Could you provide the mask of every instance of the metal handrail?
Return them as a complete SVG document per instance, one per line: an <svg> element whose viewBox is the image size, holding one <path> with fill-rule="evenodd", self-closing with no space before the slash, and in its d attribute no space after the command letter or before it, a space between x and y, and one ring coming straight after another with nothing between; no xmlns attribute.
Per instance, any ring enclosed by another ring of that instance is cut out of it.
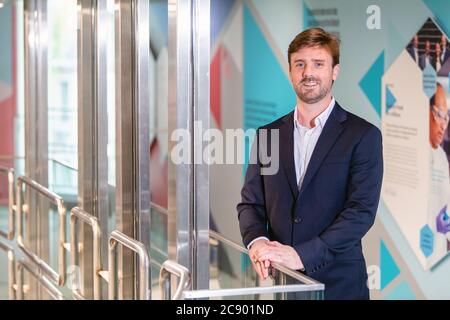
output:
<svg viewBox="0 0 450 320"><path fill-rule="evenodd" d="M49 294L53 299L58 300L64 300L64 297L62 293L52 282L39 272L39 265L38 267L38 271L35 271L33 267L27 262L23 260L19 260L17 264L17 269L18 279L17 284L18 300L23 300L23 269L26 269L42 286Z"/></svg>
<svg viewBox="0 0 450 320"><path fill-rule="evenodd" d="M101 232L98 219L77 206L71 210L70 219L70 237L71 245L70 256L71 266L78 266L78 249L76 231L76 221L79 220L91 226L93 234L93 286L94 300L98 300L101 299L101 278L99 273L102 269L101 262L101 250L100 246L101 238ZM72 289L74 296L78 299L85 299L78 286L74 278L74 282L72 285Z"/></svg>
<svg viewBox="0 0 450 320"><path fill-rule="evenodd" d="M276 263L273 263L273 267L283 273L300 282L304 284L313 285L321 285L321 283L311 278L296 271L287 268ZM236 243L224 237L218 233L214 231L210 230L210 237L228 245L237 250L243 253L248 254L248 250Z"/></svg>
<svg viewBox="0 0 450 320"><path fill-rule="evenodd" d="M78 171L78 170L69 164L66 163L60 160L54 159L49 159L49 161L51 161L55 163L60 165L61 166L66 167L66 168L71 170L74 171Z"/></svg>
<svg viewBox="0 0 450 320"><path fill-rule="evenodd" d="M203 290L183 291L183 299L199 299L217 297L235 297L239 296L252 295L273 294L278 293L300 292L319 291L324 291L324 285L322 284L311 285L297 284L291 285L279 285L267 287L253 287L245 288L223 289L207 290Z"/></svg>
<svg viewBox="0 0 450 320"><path fill-rule="evenodd" d="M0 167L0 173L6 173L8 176L8 231L6 232L0 230L0 236L1 236L11 241L14 237L15 231L14 208L14 169L1 166Z"/></svg>
<svg viewBox="0 0 450 320"><path fill-rule="evenodd" d="M108 258L109 272L108 291L109 299L111 300L115 299L116 293L115 285L116 283L116 248L118 243L137 253L139 260L139 283L140 281L139 290L139 300L151 300L151 290L149 286L149 281L150 257L144 245L140 242L128 236L117 230L114 230L111 234L109 240L109 251Z"/></svg>
<svg viewBox="0 0 450 320"><path fill-rule="evenodd" d="M185 267L171 260L166 260L163 264L161 268L159 279L160 288L161 294L162 299L165 300L166 294L170 297L170 282L167 281L170 280L170 275L172 274L180 278L178 286L176 291L173 297L173 300L177 300L181 299L184 291L189 288L191 279L190 280L190 275L189 270ZM164 286L167 282L169 284L165 289Z"/></svg>
<svg viewBox="0 0 450 320"><path fill-rule="evenodd" d="M14 288L15 280L15 257L14 250L8 245L1 242L0 243L0 249L6 252L7 253L8 263L8 295L10 300L14 300L15 298L15 292Z"/></svg>
<svg viewBox="0 0 450 320"><path fill-rule="evenodd" d="M158 212L166 216L168 216L168 209L165 208L153 202L151 202L150 205L151 209L155 209Z"/></svg>
<svg viewBox="0 0 450 320"><path fill-rule="evenodd" d="M66 210L63 199L59 196L33 180L24 176L17 177L17 192L16 196L17 200L17 206L16 206L18 217L18 233L17 240L19 247L38 267L41 270L45 273L54 284L61 286L65 284L65 270L66 266L64 245L66 240ZM57 206L59 217L59 234L58 257L58 269L59 273L49 266L49 264L41 258L29 248L25 244L22 226L23 222L22 211L22 189L24 184L36 191L41 195L48 199Z"/></svg>

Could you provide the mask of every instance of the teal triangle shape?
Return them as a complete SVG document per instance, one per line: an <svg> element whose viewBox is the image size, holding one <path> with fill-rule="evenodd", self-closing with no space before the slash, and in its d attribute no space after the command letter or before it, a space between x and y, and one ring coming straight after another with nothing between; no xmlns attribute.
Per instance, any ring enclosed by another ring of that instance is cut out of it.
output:
<svg viewBox="0 0 450 320"><path fill-rule="evenodd" d="M384 72L384 50L375 61L364 76L359 83L360 86L378 115L381 116L381 79Z"/></svg>
<svg viewBox="0 0 450 320"><path fill-rule="evenodd" d="M409 285L406 281L402 281L397 285L387 294L384 297L385 300L416 300L416 297L413 291Z"/></svg>
<svg viewBox="0 0 450 320"><path fill-rule="evenodd" d="M447 36L447 38L450 34L450 21L448 17L450 10L450 1L446 0L436 1L438 0L423 0L423 2L430 10L433 14L435 20L438 25Z"/></svg>
<svg viewBox="0 0 450 320"><path fill-rule="evenodd" d="M305 1L303 4L303 23L304 29L320 26L316 18L306 3Z"/></svg>
<svg viewBox="0 0 450 320"><path fill-rule="evenodd" d="M392 281L400 274L400 270L397 265L391 254L387 248L383 240L381 238L380 243L380 262L381 284L381 291Z"/></svg>
<svg viewBox="0 0 450 320"><path fill-rule="evenodd" d="M244 5L244 102L244 121L247 120L246 115L256 116L252 112L257 108L261 109L260 120L253 118L252 125L246 126L244 123L244 128L256 128L276 119L292 111L296 102L295 95L290 82L287 76L269 44L257 25L248 7Z"/></svg>
<svg viewBox="0 0 450 320"><path fill-rule="evenodd" d="M243 69L244 121L244 130L250 129L254 129L271 122L293 110L296 103L296 97L287 75L283 70L283 66L279 62L266 38L261 31L247 5L244 5L244 65ZM248 150L250 144L246 141L246 150ZM246 157L245 164L247 163L248 152L245 152Z"/></svg>
<svg viewBox="0 0 450 320"><path fill-rule="evenodd" d="M396 98L395 97L387 85L386 88L386 113L388 113L390 109L394 106L396 102Z"/></svg>
<svg viewBox="0 0 450 320"><path fill-rule="evenodd" d="M389 68L407 46L410 40L401 35L397 28L396 28L392 22L389 22L388 27L387 44L385 48L385 69L388 70Z"/></svg>

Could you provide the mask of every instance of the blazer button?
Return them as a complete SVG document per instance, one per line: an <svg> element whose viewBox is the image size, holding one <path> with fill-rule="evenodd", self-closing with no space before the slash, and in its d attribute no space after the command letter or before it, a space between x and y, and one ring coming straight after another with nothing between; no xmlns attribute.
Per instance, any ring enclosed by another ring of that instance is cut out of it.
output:
<svg viewBox="0 0 450 320"><path fill-rule="evenodd" d="M298 217L294 219L294 222L298 224L299 223L302 221L302 218L298 218Z"/></svg>

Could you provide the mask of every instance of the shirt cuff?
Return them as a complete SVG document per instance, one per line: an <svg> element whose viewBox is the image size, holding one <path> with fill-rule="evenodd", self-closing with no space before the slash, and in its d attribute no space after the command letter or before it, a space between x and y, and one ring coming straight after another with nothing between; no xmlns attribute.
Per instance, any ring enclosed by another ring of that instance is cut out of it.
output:
<svg viewBox="0 0 450 320"><path fill-rule="evenodd" d="M253 240L248 244L247 248L249 251L254 242L257 242L255 241L263 239L269 241L269 239L268 238L264 236L259 236L261 237L258 237Z"/></svg>

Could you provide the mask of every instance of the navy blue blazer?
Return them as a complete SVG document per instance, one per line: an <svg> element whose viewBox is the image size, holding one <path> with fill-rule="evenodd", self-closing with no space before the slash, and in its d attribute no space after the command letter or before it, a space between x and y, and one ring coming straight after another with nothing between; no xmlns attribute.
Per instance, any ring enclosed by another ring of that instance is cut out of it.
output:
<svg viewBox="0 0 450 320"><path fill-rule="evenodd" d="M245 247L255 238L263 236L294 248L299 255L305 267L305 274L325 284L325 299L369 299L365 259L362 252L361 239L373 225L379 201L383 173L382 140L380 130L372 124L341 108L337 102L322 131L312 155L300 191L297 186L294 160L293 133L294 125L292 112L257 130L269 129L269 142L266 149L255 139L254 147L258 148L259 153L271 154L271 129L279 129L279 149L280 163L278 173L271 175L261 175L261 168L270 164L262 164L259 158L256 163L248 165L244 185L241 192L242 200L237 206L241 234Z"/></svg>

